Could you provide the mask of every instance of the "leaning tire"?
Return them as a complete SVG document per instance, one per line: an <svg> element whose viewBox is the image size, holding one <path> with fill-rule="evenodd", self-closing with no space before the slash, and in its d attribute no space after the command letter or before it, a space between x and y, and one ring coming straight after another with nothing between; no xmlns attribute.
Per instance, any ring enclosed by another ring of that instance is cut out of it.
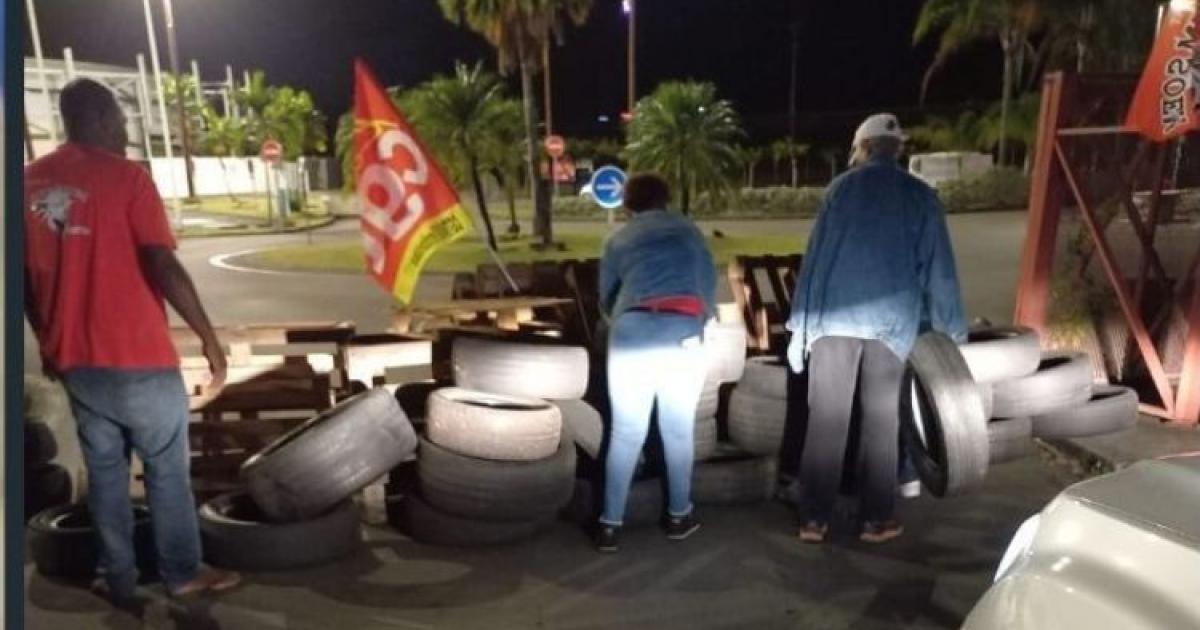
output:
<svg viewBox="0 0 1200 630"><path fill-rule="evenodd" d="M48 577L85 580L95 576L99 555L96 532L86 505L62 505L38 512L28 523L29 548L37 570L41 574ZM134 546L138 569L143 579L156 575L157 560L149 511L144 505L134 504Z"/></svg>
<svg viewBox="0 0 1200 630"><path fill-rule="evenodd" d="M900 404L902 435L923 484L937 497L961 494L979 486L985 478L990 456L987 422L978 388L956 344L944 334L932 332L919 337L910 355L902 384L902 400L910 404Z"/></svg>
<svg viewBox="0 0 1200 630"><path fill-rule="evenodd" d="M404 509L401 530L415 540L429 544L459 547L475 547L508 544L531 538L550 524L552 519L535 521L497 522L461 518L441 511L431 506L416 493L405 497L403 501Z"/></svg>
<svg viewBox="0 0 1200 630"><path fill-rule="evenodd" d="M732 505L756 503L768 500L774 493L777 467L775 458L766 457L737 457L725 458L699 463L694 468L692 487L692 499L696 504L717 505Z"/></svg>
<svg viewBox="0 0 1200 630"><path fill-rule="evenodd" d="M246 492L239 492L219 496L203 504L197 512L205 560L215 566L237 570L260 572L281 571L330 563L350 555L358 546L361 540L360 517L352 502L344 501L325 513L308 520L282 524L270 522Z"/></svg>
<svg viewBox="0 0 1200 630"><path fill-rule="evenodd" d="M69 472L60 466L53 464L46 464L26 468L23 473L24 501L24 513L28 516L32 516L52 507L64 505L71 502L72 490L72 480Z"/></svg>
<svg viewBox="0 0 1200 630"><path fill-rule="evenodd" d="M1091 399L1079 406L1060 411L1034 417L1032 430L1035 437L1051 439L1085 437L1117 432L1132 428L1136 423L1138 416L1138 398L1135 391L1126 387L1106 385L1095 387Z"/></svg>
<svg viewBox="0 0 1200 630"><path fill-rule="evenodd" d="M547 459L532 461L502 461L484 460L458 455L427 440L423 440L417 462L419 491L425 500L440 511L461 517L489 521L534 521L553 517L558 510L569 502L573 490L576 459L574 444L568 439L563 439L557 452Z"/></svg>
<svg viewBox="0 0 1200 630"><path fill-rule="evenodd" d="M997 464L1024 458L1034 452L1032 433L1033 424L1031 418L1021 418L999 419L990 421L988 425L990 458L990 463Z"/></svg>
<svg viewBox="0 0 1200 630"><path fill-rule="evenodd" d="M960 346L960 350L976 382L987 384L1010 380L1030 375L1036 371L1041 357L1040 343L1037 333L1029 327L991 327L973 330L969 333L967 343Z"/></svg>
<svg viewBox="0 0 1200 630"><path fill-rule="evenodd" d="M458 337L453 342L452 357L455 384L463 388L498 394L533 398L558 400L583 398L588 384L589 357L586 349L582 347L521 343L464 337Z"/></svg>
<svg viewBox="0 0 1200 630"><path fill-rule="evenodd" d="M27 469L48 464L58 455L58 445L52 429L46 423L34 421L27 421L24 425L23 439L24 443L24 457L23 466Z"/></svg>
<svg viewBox="0 0 1200 630"><path fill-rule="evenodd" d="M740 385L733 392L730 401L728 428L731 441L747 452L759 455L776 455L779 451L787 418L787 398L765 397Z"/></svg>
<svg viewBox="0 0 1200 630"><path fill-rule="evenodd" d="M569 433L576 446L593 459L598 459L603 442L604 432L604 425L602 416L598 411L586 402L577 400L564 400L562 401L550 401L552 405L558 408L562 418L562 430Z"/></svg>
<svg viewBox="0 0 1200 630"><path fill-rule="evenodd" d="M783 399L787 399L787 373L789 369L788 365L779 358L772 356L763 356L749 359L746 363L743 377L739 383L739 387L764 397Z"/></svg>
<svg viewBox="0 0 1200 630"><path fill-rule="evenodd" d="M1093 371L1089 357L1082 353L1050 353L1043 357L1036 372L1026 377L994 384L994 414L998 417L1038 416L1084 404L1092 397Z"/></svg>
<svg viewBox="0 0 1200 630"><path fill-rule="evenodd" d="M693 438L694 446L694 461L703 461L711 458L715 453L717 448L718 434L718 424L715 417L709 417L697 421L694 428Z"/></svg>
<svg viewBox="0 0 1200 630"><path fill-rule="evenodd" d="M746 329L742 322L730 323L719 323L713 322L706 326L704 334L704 343L707 353L709 364L707 378L720 384L737 382L743 377L746 361L747 346Z"/></svg>
<svg viewBox="0 0 1200 630"><path fill-rule="evenodd" d="M427 438L438 445L461 455L483 459L506 461L532 461L548 458L558 450L563 426L561 413L558 408L542 400L486 393L457 388L444 388L430 395L427 423Z"/></svg>
<svg viewBox="0 0 1200 630"><path fill-rule="evenodd" d="M716 416L719 410L720 394L720 382L710 379L705 379L698 402L695 414L695 419L699 421L703 419Z"/></svg>
<svg viewBox="0 0 1200 630"><path fill-rule="evenodd" d="M417 438L411 424L394 397L382 386L347 400L289 432L246 461L240 471L255 502L270 519L280 522L305 520L317 516L384 475L402 461L412 456L417 446Z"/></svg>

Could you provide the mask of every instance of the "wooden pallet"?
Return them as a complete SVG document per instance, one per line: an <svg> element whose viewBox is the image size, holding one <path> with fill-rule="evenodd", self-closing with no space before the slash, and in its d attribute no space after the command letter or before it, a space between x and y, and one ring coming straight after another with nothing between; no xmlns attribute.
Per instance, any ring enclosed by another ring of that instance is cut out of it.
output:
<svg viewBox="0 0 1200 630"><path fill-rule="evenodd" d="M781 256L739 256L728 266L728 279L730 287L748 331L748 348L761 353L778 353L783 351L787 342L787 332L784 327L791 310L791 294L802 259L800 254Z"/></svg>

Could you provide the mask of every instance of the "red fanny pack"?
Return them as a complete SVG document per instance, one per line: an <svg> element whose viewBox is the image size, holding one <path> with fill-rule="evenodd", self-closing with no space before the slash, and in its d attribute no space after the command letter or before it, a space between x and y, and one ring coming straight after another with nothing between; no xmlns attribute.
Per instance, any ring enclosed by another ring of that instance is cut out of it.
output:
<svg viewBox="0 0 1200 630"><path fill-rule="evenodd" d="M669 313L693 316L702 316L705 312L704 304L702 300L694 296L664 296L643 301L638 305L638 309L659 313Z"/></svg>

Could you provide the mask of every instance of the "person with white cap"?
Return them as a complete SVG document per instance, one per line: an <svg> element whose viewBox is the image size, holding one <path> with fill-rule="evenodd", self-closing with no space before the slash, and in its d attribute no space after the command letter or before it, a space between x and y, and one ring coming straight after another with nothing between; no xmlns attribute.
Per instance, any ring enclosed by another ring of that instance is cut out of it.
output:
<svg viewBox="0 0 1200 630"><path fill-rule="evenodd" d="M809 415L801 461L800 540L819 544L827 538L833 506L838 493L856 398L861 412L857 468L863 541L877 543L893 539L904 531L895 516L900 396L904 364L923 325L947 334L957 341L965 341L967 329L952 248L942 208L935 191L900 167L898 159L905 137L897 117L887 113L870 116L857 129L852 146L851 169L834 180L827 191L797 279L788 329L793 332L787 356L793 371L800 372L807 358Z"/></svg>

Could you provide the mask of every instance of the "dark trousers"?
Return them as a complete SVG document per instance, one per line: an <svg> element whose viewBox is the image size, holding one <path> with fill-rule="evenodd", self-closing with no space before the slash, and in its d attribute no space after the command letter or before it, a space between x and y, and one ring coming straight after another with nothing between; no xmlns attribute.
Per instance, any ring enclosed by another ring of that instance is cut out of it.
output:
<svg viewBox="0 0 1200 630"><path fill-rule="evenodd" d="M862 414L859 430L857 474L862 520L883 521L894 518L894 497L898 465L898 436L900 391L904 364L883 342L843 337L823 337L813 344L808 364L809 386L809 415L801 467L804 496L802 515L808 521L829 522L842 477L856 394Z"/></svg>

